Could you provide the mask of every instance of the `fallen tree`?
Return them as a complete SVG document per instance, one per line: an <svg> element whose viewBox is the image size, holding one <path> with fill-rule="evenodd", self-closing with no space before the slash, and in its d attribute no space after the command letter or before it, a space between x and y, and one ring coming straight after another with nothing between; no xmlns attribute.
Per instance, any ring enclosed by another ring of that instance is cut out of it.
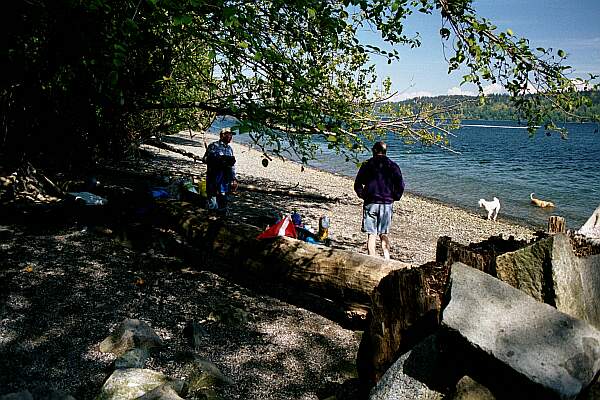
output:
<svg viewBox="0 0 600 400"><path fill-rule="evenodd" d="M265 281L286 283L334 301L338 304L353 304L353 313L358 308L367 309L371 303L371 294L381 279L394 270L411 268L411 265L397 261L387 261L359 253L306 243L292 238L280 237L271 240L257 240L257 235L262 231L258 227L233 221L227 218L219 219L210 216L207 211L185 202L167 201L158 204L155 216L160 223L165 224L179 233L194 249L202 259L198 261L230 275L234 275L239 279L259 279Z"/></svg>

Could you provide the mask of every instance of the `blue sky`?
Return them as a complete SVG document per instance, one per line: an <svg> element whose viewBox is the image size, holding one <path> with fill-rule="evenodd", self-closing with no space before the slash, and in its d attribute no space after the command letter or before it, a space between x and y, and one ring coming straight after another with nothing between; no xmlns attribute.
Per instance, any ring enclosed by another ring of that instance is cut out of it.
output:
<svg viewBox="0 0 600 400"><path fill-rule="evenodd" d="M568 55L567 64L575 68L573 77L586 76L590 73L600 74L600 0L475 0L473 4L479 15L488 18L503 32L510 28L516 36L522 36L528 38L532 47L549 47L565 50ZM438 33L442 23L439 14L427 15L414 14L407 21L405 32L410 33L419 32L422 39L422 46L416 50L401 46L397 48L401 55L400 63L389 65L382 60L375 60L379 76L383 78L389 76L392 80L394 90L400 92L396 99L410 98L419 95L434 95L476 92L474 86L464 85L459 87L462 74L455 72L451 75L447 75L447 65L444 59L443 47ZM361 40L379 44L372 33L365 31L361 33Z"/></svg>

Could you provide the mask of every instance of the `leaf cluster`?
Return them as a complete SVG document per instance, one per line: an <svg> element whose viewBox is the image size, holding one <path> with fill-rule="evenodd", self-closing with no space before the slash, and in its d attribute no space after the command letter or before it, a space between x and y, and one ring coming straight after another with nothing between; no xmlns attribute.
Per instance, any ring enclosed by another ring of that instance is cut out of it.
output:
<svg viewBox="0 0 600 400"><path fill-rule="evenodd" d="M26 157L74 167L99 160L126 155L149 138L188 129L205 130L217 115L231 115L239 121L237 130L250 133L257 145L276 154L294 153L305 162L315 155L319 141L351 160L372 140L390 133L407 140L444 146L461 113L457 104L423 105L418 108L390 104L392 81L384 80L381 89L374 89L378 83L373 60L378 56L391 63L399 62L397 46L420 47L420 36L404 33L405 21L416 13L439 13L443 26L439 33L453 54L447 59L450 71L468 68L464 80L481 86L485 82L501 82L514 97L516 111L533 125L549 119L548 108L560 108L573 115L586 102L569 76L569 68L562 65L566 54L548 49L531 49L526 39L517 38L510 32L497 33L492 23L477 16L468 0L185 0L91 0L83 3L70 0L28 0L7 6L3 36L6 42L1 60L4 73L0 87L2 111L0 153L14 159ZM376 30L390 45L390 51L358 40L358 32L364 29ZM540 96L528 96L531 86Z"/></svg>

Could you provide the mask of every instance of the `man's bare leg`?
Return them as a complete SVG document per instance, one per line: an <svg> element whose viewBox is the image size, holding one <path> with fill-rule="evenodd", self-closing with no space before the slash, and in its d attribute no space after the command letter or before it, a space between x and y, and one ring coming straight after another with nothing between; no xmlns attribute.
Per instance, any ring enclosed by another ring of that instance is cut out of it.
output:
<svg viewBox="0 0 600 400"><path fill-rule="evenodd" d="M381 234L380 236L382 249L383 251L385 261L386 260L390 260L390 246L389 239L387 234Z"/></svg>
<svg viewBox="0 0 600 400"><path fill-rule="evenodd" d="M368 239L367 243L368 253L370 255L377 255L376 248L376 240L377 236L374 234L368 234Z"/></svg>

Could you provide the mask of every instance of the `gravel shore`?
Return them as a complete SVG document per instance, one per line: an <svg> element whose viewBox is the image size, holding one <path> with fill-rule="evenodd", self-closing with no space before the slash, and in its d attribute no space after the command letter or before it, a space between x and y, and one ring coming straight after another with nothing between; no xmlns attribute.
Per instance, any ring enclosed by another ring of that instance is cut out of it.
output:
<svg viewBox="0 0 600 400"><path fill-rule="evenodd" d="M215 389L221 399L322 399L334 395L339 399L357 399L354 361L361 333L349 330L319 315L270 296L268 291L242 287L219 276L164 253L161 248L139 249L128 247L114 237L76 224L44 227L0 221L0 395L26 389L33 391L42 387L66 391L79 400L93 399L110 373L115 356L100 353L97 346L123 318L136 318L147 322L164 341L165 346L148 361L147 367L174 377L184 377L177 359L190 352L214 363L235 384ZM257 217L274 211L288 213L297 211L316 228L321 214L331 217L332 246L366 253L365 234L360 232L361 202L353 193L351 179L298 165L289 161L273 159L266 168L261 165L261 152L233 143L240 183L261 188L293 190L306 194L322 194L338 199L334 201L313 200L305 197L241 190L234 196L232 203L233 218L252 223L260 221ZM501 234L521 239L533 237L533 229L499 218L498 222L486 221L475 205L471 213L407 193L395 207L392 233L392 258L417 265L434 259L437 237L445 235L465 244ZM206 166L174 153L148 148L153 157L131 165L138 172L203 176ZM200 156L205 152L202 137L182 134L169 140L171 144ZM248 313L248 320L235 325L212 319L224 306ZM204 329L200 346L192 349L183 334L183 327L191 321L199 322Z"/></svg>
<svg viewBox="0 0 600 400"><path fill-rule="evenodd" d="M298 197L259 194L240 191L233 197L232 210L242 221L249 212L248 206L284 213L298 212L314 227L318 227L318 220L321 215L328 215L332 221L330 231L334 247L345 248L366 254L366 234L361 233L362 201L353 193L353 179L302 166L292 161L272 158L267 167L262 166L262 153L254 149L235 143L235 135L233 146L236 159L236 169L240 183L252 184L264 188L294 189L301 192L316 193L340 199L334 202L313 201ZM402 199L394 204L394 217L390 234L392 245L391 258L397 260L418 265L435 259L436 240L441 236L449 236L455 241L465 244L481 241L495 235L513 236L517 239L531 239L535 229L503 218L501 214L496 222L485 220L485 211L474 204L472 210L468 211L406 192ZM183 150L200 155L204 152L203 136L208 143L219 138L213 135L198 135L193 138L186 134L181 134L171 142ZM201 165L199 174L203 174L204 169Z"/></svg>

